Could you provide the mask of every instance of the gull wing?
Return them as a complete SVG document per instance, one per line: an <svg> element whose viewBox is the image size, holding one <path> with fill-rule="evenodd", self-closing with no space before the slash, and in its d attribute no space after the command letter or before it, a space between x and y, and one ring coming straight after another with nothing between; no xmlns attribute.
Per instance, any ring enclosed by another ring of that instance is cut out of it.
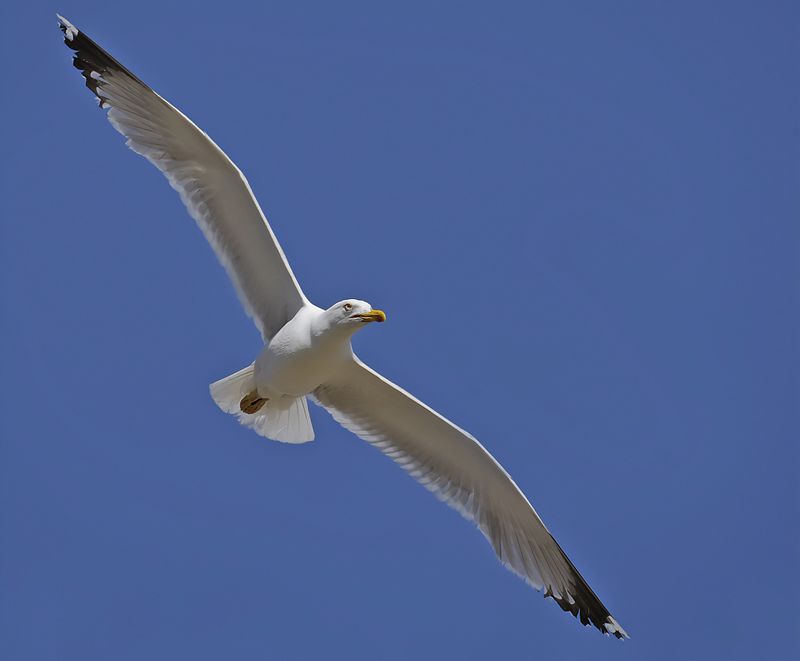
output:
<svg viewBox="0 0 800 661"><path fill-rule="evenodd" d="M146 158L164 174L198 224L233 282L243 306L267 342L307 301L244 175L219 147L188 118L118 62L92 40L62 17L57 16L66 46L75 51L73 63L83 74L87 86L98 98L101 108L108 109L108 120L127 140L127 146Z"/></svg>
<svg viewBox="0 0 800 661"><path fill-rule="evenodd" d="M422 484L479 527L504 565L537 589L545 589L545 597L552 597L562 609L578 617L584 625L591 623L602 632L621 638L629 637L590 588L547 529L525 496L506 471L476 439L400 388L383 377L356 358L337 378L313 391L316 402L326 408L339 423L389 456Z"/></svg>

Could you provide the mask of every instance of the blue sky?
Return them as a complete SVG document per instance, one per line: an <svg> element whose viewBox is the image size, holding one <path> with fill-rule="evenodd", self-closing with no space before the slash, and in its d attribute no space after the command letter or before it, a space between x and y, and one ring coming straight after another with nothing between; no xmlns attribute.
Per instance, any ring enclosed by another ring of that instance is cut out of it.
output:
<svg viewBox="0 0 800 661"><path fill-rule="evenodd" d="M306 3L113 2L15 3L4 11L6 64L0 280L3 379L0 390L0 657L11 660L536 658L561 659L785 658L798 638L793 596L799 585L797 413L800 323L798 5L792 2ZM516 478L570 557L633 639L623 644L581 626L501 567L479 533L376 452L314 409L317 442L296 448L262 440L217 410L206 385L252 361L261 344L210 249L159 172L124 147L85 89L55 26L58 10L201 125L245 171L307 294L320 306L356 296L388 311L389 323L364 330L354 343L362 358L479 437Z"/></svg>

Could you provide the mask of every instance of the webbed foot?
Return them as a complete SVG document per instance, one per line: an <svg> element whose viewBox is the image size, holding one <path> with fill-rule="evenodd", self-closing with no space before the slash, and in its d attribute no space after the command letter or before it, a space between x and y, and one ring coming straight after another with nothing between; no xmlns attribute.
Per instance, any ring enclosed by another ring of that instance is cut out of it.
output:
<svg viewBox="0 0 800 661"><path fill-rule="evenodd" d="M253 390L240 400L240 410L247 414L254 414L260 410L268 400L267 398L263 398L258 394L257 390Z"/></svg>

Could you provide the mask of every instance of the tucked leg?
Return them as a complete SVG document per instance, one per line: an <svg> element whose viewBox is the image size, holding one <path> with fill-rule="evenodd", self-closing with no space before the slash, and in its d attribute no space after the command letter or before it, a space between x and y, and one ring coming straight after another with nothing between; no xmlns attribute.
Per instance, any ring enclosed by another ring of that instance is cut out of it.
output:
<svg viewBox="0 0 800 661"><path fill-rule="evenodd" d="M240 407L241 411L247 414L253 414L259 411L268 400L262 397L258 394L257 390L253 390L240 400Z"/></svg>

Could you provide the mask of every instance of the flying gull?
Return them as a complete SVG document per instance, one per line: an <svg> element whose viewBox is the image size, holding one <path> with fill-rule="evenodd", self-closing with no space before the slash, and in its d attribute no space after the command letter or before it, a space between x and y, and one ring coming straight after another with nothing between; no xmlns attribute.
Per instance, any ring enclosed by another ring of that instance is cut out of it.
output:
<svg viewBox="0 0 800 661"><path fill-rule="evenodd" d="M326 409L341 425L384 452L436 495L478 526L503 564L586 625L590 623L605 634L628 637L570 561L515 482L478 440L366 365L352 352L351 337L368 324L385 321L387 315L362 300L345 299L324 310L307 300L243 173L201 129L63 17L57 17L66 45L74 51L73 65L81 71L87 87L94 93L114 128L127 138L127 146L153 163L166 177L200 227L233 282L243 306L260 331L266 345L254 363L209 386L216 405L262 436L287 443L303 443L314 439L307 398Z"/></svg>

